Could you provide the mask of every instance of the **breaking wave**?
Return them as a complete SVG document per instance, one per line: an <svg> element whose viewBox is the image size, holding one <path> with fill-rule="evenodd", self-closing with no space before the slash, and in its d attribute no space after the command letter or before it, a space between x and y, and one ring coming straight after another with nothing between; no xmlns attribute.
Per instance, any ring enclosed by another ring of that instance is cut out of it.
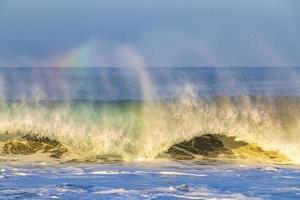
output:
<svg viewBox="0 0 300 200"><path fill-rule="evenodd" d="M299 156L300 150L300 99L296 97L270 96L241 96L220 96L201 99L197 98L187 97L174 100L148 101L96 102L87 101L59 102L43 102L31 103L2 101L0 105L0 144L2 160L21 155L27 159L29 155L40 153L55 159L73 160L71 159L95 161L101 159L132 160L150 160L159 158L182 159L224 158L245 159L262 162L285 162L290 161L296 163L300 162Z"/></svg>

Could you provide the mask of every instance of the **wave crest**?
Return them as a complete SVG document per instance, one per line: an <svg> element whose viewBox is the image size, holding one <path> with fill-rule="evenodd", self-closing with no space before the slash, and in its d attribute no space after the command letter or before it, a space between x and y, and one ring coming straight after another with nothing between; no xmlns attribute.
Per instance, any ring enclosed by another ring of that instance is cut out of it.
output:
<svg viewBox="0 0 300 200"><path fill-rule="evenodd" d="M78 157L91 160L100 158L109 157L125 160L146 159L155 159L175 146L206 134L221 134L227 137L235 137L237 141L243 141L248 144L254 144L258 147L246 145L234 150L228 148L234 155L241 155L253 148L252 157L259 157L258 152L280 152L275 155L284 155L294 162L299 162L298 157L300 150L298 138L300 133L300 100L295 97L272 97L250 96L220 96L212 98L203 99L185 98L177 100L150 102L73 102L65 103L59 102L49 103L41 102L34 104L27 104L15 102L2 102L0 114L0 140L3 148L9 142L29 134L48 138L52 141L57 141L69 151L63 155L74 155ZM218 139L215 144L220 144ZM263 150L258 149L259 145Z"/></svg>

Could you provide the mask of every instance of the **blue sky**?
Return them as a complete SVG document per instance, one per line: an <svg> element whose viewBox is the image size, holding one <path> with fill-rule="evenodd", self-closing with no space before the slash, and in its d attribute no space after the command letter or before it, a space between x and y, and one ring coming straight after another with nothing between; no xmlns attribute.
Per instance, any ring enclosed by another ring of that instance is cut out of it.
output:
<svg viewBox="0 0 300 200"><path fill-rule="evenodd" d="M156 66L285 66L300 66L300 29L299 24L300 14L300 4L298 0L156 0L149 1L141 0L85 0L53 0L49 1L31 0L0 0L0 67L29 66L48 67L52 66L75 67L100 66L128 66L133 65Z"/></svg>

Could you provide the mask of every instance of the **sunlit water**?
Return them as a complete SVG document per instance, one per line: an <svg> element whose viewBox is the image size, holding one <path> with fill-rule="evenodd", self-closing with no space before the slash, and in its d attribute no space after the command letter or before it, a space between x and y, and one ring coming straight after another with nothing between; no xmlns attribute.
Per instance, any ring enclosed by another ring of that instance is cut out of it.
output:
<svg viewBox="0 0 300 200"><path fill-rule="evenodd" d="M39 154L21 156L0 154L0 199L300 199L299 146L300 114L299 103L297 99L300 95L299 68L154 68L146 70L142 74L147 77L147 84L143 84L143 77L133 69L107 68L103 69L91 68L67 69L49 68L45 69L33 68L24 68L10 69L0 69L1 119L1 138L12 132L32 132L43 136L52 137L68 147L70 153L59 160L47 160ZM291 159L289 165L272 164L261 162L240 162L188 161L169 161L165 157L162 161L156 157L176 143L207 133L220 133L258 144L264 148L278 151ZM99 162L96 158L112 155L121 161L111 164ZM210 98L222 96L221 104L209 104ZM235 100L223 98L225 97L244 95ZM145 98L155 104L144 104ZM268 96L267 100L260 100L259 96ZM269 102L269 97L280 100ZM254 97L254 103L248 100ZM163 100L169 103L160 104Z"/></svg>

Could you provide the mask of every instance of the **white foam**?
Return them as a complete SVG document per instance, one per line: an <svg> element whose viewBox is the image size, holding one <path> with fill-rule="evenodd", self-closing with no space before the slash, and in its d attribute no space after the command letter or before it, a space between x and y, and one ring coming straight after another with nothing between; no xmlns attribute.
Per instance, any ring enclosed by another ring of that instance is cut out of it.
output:
<svg viewBox="0 0 300 200"><path fill-rule="evenodd" d="M112 189L100 191L93 192L96 194L108 195L111 194L117 194L119 195L131 193L136 191L134 190L126 190L122 188L117 188L119 189Z"/></svg>
<svg viewBox="0 0 300 200"><path fill-rule="evenodd" d="M111 175L126 174L132 174L130 172L122 171L93 171L95 172L90 172L90 174L95 175Z"/></svg>
<svg viewBox="0 0 300 200"><path fill-rule="evenodd" d="M278 171L278 169L276 167L268 166L264 169L267 171Z"/></svg>
<svg viewBox="0 0 300 200"><path fill-rule="evenodd" d="M60 199L60 197L58 196L53 196L55 195L51 196L50 195L50 199Z"/></svg>
<svg viewBox="0 0 300 200"><path fill-rule="evenodd" d="M17 173L13 173L10 175L17 176L28 176L29 174L21 172L15 172Z"/></svg>
<svg viewBox="0 0 300 200"><path fill-rule="evenodd" d="M202 174L196 174L186 173L171 171L163 171L161 172L157 172L157 174L165 175L169 175L172 176L170 175L177 176L191 176L200 177L204 177L208 175Z"/></svg>

